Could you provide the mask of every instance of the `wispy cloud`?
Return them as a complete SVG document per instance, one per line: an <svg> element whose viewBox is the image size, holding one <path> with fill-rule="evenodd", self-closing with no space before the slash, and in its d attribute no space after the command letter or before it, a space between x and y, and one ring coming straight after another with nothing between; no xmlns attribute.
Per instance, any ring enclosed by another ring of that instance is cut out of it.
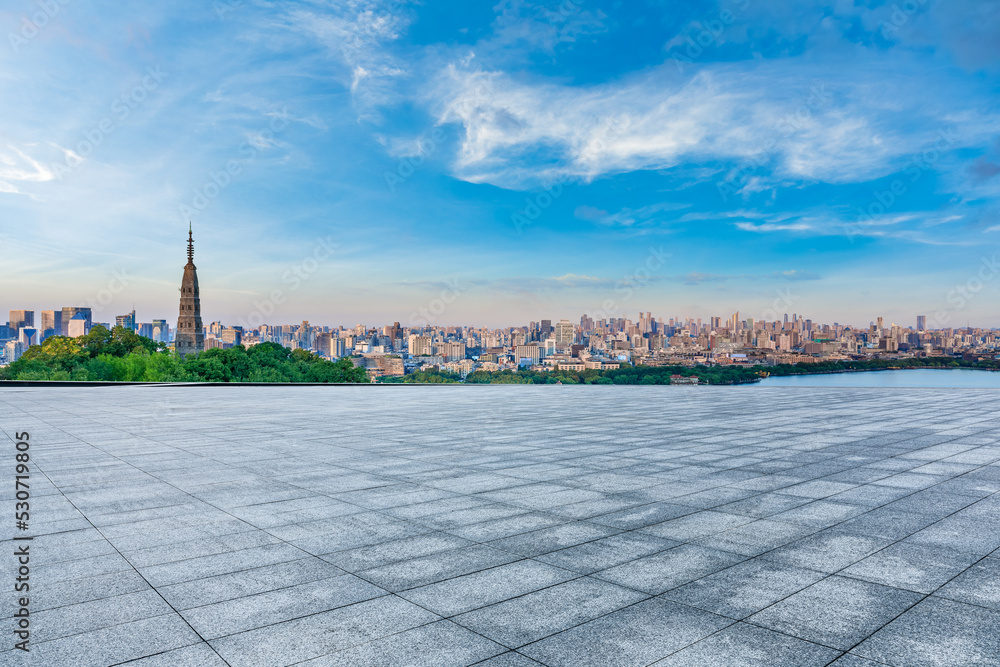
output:
<svg viewBox="0 0 1000 667"><path fill-rule="evenodd" d="M498 71L452 66L439 78L438 122L461 124L465 136L453 171L465 180L518 188L558 176L589 180L602 175L671 168L684 163L712 160L766 164L773 178L835 183L861 182L901 169L903 158L931 142L932 128L953 125L953 107L927 93L926 86L876 71L863 81L828 68L824 84L830 103L806 108L815 86L815 71L804 62L771 61L760 63L704 67L688 79L680 79L667 65L619 82L583 87L546 82L525 82ZM1000 115L981 112L956 129L956 148L981 144L1000 122ZM485 79L498 94L485 99L475 93ZM942 92L953 86L939 81ZM881 90L875 95L876 78Z"/></svg>
<svg viewBox="0 0 1000 667"><path fill-rule="evenodd" d="M661 214L687 209L691 207L690 203L668 203L650 205L636 209L626 208L613 214L589 205L578 206L573 214L579 219L599 223L606 225L629 227L642 224L661 222L677 217L675 216L662 216Z"/></svg>

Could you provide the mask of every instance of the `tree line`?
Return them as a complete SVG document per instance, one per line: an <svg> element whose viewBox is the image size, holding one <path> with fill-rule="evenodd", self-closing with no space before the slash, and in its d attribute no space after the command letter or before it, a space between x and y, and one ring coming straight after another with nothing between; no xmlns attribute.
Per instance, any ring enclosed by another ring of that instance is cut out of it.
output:
<svg viewBox="0 0 1000 667"><path fill-rule="evenodd" d="M223 382L362 383L368 381L365 369L357 367L347 358L332 362L306 350L292 350L268 341L248 348L239 345L224 349L212 349L182 358L168 350L166 344L140 336L119 325L111 330L96 324L87 335L77 338L55 336L48 338L40 345L31 346L17 361L0 370L0 380L176 382Z"/></svg>

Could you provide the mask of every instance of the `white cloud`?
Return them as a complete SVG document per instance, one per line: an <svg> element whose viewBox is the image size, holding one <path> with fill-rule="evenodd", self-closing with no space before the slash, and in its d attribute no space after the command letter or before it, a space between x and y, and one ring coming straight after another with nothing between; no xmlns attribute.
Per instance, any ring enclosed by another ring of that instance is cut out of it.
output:
<svg viewBox="0 0 1000 667"><path fill-rule="evenodd" d="M802 222L786 224L776 223L759 223L739 222L734 224L738 229L750 232L765 233L789 231L811 231L815 229L813 226Z"/></svg>
<svg viewBox="0 0 1000 667"><path fill-rule="evenodd" d="M931 80L916 81L875 71L865 79L833 63L825 69L829 77L817 80L816 68L803 62L785 60L708 66L684 80L668 65L624 80L589 86L571 86L542 81L525 81L501 72L451 65L438 77L436 115L439 123L458 123L465 132L453 169L458 178L518 189L561 178L589 180L605 175L711 161L736 162L745 187L750 177L766 180L793 179L834 183L863 182L902 168L905 158L934 144L938 134L928 128L954 128L954 148L980 144L1000 127L998 116L965 111L960 119Z"/></svg>
<svg viewBox="0 0 1000 667"><path fill-rule="evenodd" d="M25 151L35 148L35 145L26 145L22 148L8 143L5 147L0 147L0 192L12 194L22 194L19 184L30 183L40 183L53 180L56 176L52 170L30 155Z"/></svg>
<svg viewBox="0 0 1000 667"><path fill-rule="evenodd" d="M404 0L346 0L311 10L296 9L289 12L288 21L292 30L310 35L323 44L343 64L342 81L365 105L375 105L386 102L390 99L395 79L407 73L400 60L387 47L399 39L409 25L408 3Z"/></svg>

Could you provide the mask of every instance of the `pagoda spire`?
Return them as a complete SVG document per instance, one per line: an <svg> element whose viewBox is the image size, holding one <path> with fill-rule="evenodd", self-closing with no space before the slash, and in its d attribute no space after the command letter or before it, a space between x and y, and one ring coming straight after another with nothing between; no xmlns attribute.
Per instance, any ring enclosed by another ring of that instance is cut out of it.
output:
<svg viewBox="0 0 1000 667"><path fill-rule="evenodd" d="M191 222L189 220L189 231L188 248L187 252L188 256L188 263L193 265L193 256L194 252L193 247L193 242Z"/></svg>

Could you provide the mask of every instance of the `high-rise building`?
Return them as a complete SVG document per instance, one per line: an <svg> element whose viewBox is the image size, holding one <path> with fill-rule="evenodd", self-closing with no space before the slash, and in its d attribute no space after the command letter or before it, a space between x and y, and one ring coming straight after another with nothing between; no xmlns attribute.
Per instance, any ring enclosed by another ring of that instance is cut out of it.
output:
<svg viewBox="0 0 1000 667"><path fill-rule="evenodd" d="M200 295L196 267L193 261L194 252L192 231L189 224L188 255L188 261L184 268L182 282L178 324L175 339L175 350L182 357L189 354L196 354L204 350L204 333L200 308Z"/></svg>
<svg viewBox="0 0 1000 667"><path fill-rule="evenodd" d="M544 341L552 331L552 327L551 320L541 320L539 324L539 339Z"/></svg>
<svg viewBox="0 0 1000 667"><path fill-rule="evenodd" d="M7 363L13 363L20 357L23 352L23 346L18 340L9 340L4 347L4 358Z"/></svg>
<svg viewBox="0 0 1000 667"><path fill-rule="evenodd" d="M412 335L409 337L408 346L409 352L411 356L429 355L433 352L431 336L420 336Z"/></svg>
<svg viewBox="0 0 1000 667"><path fill-rule="evenodd" d="M130 313L116 316L116 322L115 327L120 326L131 332L134 332L136 328L136 316L134 308Z"/></svg>
<svg viewBox="0 0 1000 667"><path fill-rule="evenodd" d="M57 335L61 335L62 331L62 311L50 310L41 312L41 328L40 338L42 339Z"/></svg>
<svg viewBox="0 0 1000 667"><path fill-rule="evenodd" d="M37 335L38 333L35 328L28 326L24 326L19 329L18 341L22 344L23 349L26 350L30 347L39 343L40 342Z"/></svg>
<svg viewBox="0 0 1000 667"><path fill-rule="evenodd" d="M466 354L466 347L464 343L458 342L450 342L444 344L442 347L442 354L446 357L448 361L457 361L465 358Z"/></svg>
<svg viewBox="0 0 1000 667"><path fill-rule="evenodd" d="M520 345L515 347L514 352L515 359L519 360L530 360L530 364L538 364L542 355L538 345Z"/></svg>
<svg viewBox="0 0 1000 667"><path fill-rule="evenodd" d="M26 310L9 310L9 327L16 332L18 330L23 327L34 327L34 311Z"/></svg>
<svg viewBox="0 0 1000 667"><path fill-rule="evenodd" d="M89 331L92 324L92 310L88 307L63 307L61 310L61 335L67 336L71 335L69 332L69 325L71 320L78 314L82 314L84 318L86 331Z"/></svg>
<svg viewBox="0 0 1000 667"><path fill-rule="evenodd" d="M170 341L169 332L169 327L165 319L154 319L152 322L152 333L151 338L157 341L166 343Z"/></svg>
<svg viewBox="0 0 1000 667"><path fill-rule="evenodd" d="M556 324L555 331L555 335L556 345L560 347L567 347L574 342L574 326L569 320L563 319Z"/></svg>
<svg viewBox="0 0 1000 667"><path fill-rule="evenodd" d="M926 331L926 316L920 315L922 316L917 316L917 327L916 327L918 331Z"/></svg>

